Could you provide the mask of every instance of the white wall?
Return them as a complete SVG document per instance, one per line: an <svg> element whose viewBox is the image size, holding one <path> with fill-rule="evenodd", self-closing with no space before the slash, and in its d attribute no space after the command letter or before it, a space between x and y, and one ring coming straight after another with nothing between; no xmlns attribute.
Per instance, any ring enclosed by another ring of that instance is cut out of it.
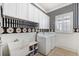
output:
<svg viewBox="0 0 79 59"><path fill-rule="evenodd" d="M63 33L56 33L56 44L55 42L56 46L57 47L64 48L68 50L75 51L73 52L78 52L79 55L79 33L69 33L71 34Z"/></svg>

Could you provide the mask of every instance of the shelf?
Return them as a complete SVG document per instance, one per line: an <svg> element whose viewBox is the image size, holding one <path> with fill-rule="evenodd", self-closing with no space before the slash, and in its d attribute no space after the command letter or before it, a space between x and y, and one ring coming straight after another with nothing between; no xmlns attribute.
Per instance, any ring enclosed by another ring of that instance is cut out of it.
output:
<svg viewBox="0 0 79 59"><path fill-rule="evenodd" d="M38 51L38 42L30 42L29 47L29 51L27 56L31 56L35 55Z"/></svg>

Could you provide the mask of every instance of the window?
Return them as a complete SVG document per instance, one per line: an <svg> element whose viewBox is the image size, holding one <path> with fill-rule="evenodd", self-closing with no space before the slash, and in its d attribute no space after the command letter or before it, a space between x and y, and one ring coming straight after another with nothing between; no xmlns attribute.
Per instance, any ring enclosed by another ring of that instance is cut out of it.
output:
<svg viewBox="0 0 79 59"><path fill-rule="evenodd" d="M68 33L73 31L73 12L69 12L69 13L58 15L55 17L55 31L58 32L63 32Z"/></svg>

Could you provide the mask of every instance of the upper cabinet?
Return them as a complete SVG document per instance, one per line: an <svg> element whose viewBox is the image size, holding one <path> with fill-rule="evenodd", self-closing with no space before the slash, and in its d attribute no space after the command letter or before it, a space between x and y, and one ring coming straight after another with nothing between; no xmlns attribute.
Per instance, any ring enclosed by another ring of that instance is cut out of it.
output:
<svg viewBox="0 0 79 59"><path fill-rule="evenodd" d="M17 15L17 10L16 12L17 8L16 5L18 4L15 3L4 3L3 6L3 14L6 15L14 17L18 16Z"/></svg>
<svg viewBox="0 0 79 59"><path fill-rule="evenodd" d="M29 20L35 22L39 23L39 28L42 29L49 29L49 16L48 16L37 8L31 4L29 4Z"/></svg>
<svg viewBox="0 0 79 59"><path fill-rule="evenodd" d="M48 16L42 12L40 10L39 12L39 28L42 29L49 29L49 16Z"/></svg>
<svg viewBox="0 0 79 59"><path fill-rule="evenodd" d="M24 3L17 3L17 18L24 19L24 20L28 20L28 11L29 7L28 9L28 4Z"/></svg>
<svg viewBox="0 0 79 59"><path fill-rule="evenodd" d="M38 8L34 7L34 13L33 20L36 22L38 22L39 18L39 13L38 15L39 11Z"/></svg>
<svg viewBox="0 0 79 59"><path fill-rule="evenodd" d="M45 15L45 27L44 25L45 29L49 29L49 16Z"/></svg>
<svg viewBox="0 0 79 59"><path fill-rule="evenodd" d="M3 15L5 15L13 17L22 19L34 22L39 23L39 28L42 29L49 29L49 17L35 6L29 3L4 3L3 6Z"/></svg>
<svg viewBox="0 0 79 59"><path fill-rule="evenodd" d="M38 18L39 16L38 17L38 13L39 15L38 10L40 10L31 4L29 4L29 20L35 22L39 23L38 22Z"/></svg>
<svg viewBox="0 0 79 59"><path fill-rule="evenodd" d="M34 12L34 6L31 4L29 4L29 11L28 18L29 16L29 21L35 21L33 20Z"/></svg>
<svg viewBox="0 0 79 59"><path fill-rule="evenodd" d="M39 11L39 28L42 29L43 29L43 16L41 15L43 15L41 11Z"/></svg>
<svg viewBox="0 0 79 59"><path fill-rule="evenodd" d="M14 17L27 20L28 18L28 4L22 3L4 3L3 6L3 14L6 15L13 17Z"/></svg>
<svg viewBox="0 0 79 59"><path fill-rule="evenodd" d="M49 29L49 17L43 13L42 16L43 14L43 20L42 18L43 24L43 29ZM40 27L41 27L41 26L40 25Z"/></svg>

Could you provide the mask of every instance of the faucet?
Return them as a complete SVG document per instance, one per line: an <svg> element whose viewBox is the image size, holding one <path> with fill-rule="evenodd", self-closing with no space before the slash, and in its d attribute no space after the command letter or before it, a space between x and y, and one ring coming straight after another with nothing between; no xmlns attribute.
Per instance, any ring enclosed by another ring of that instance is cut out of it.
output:
<svg viewBox="0 0 79 59"><path fill-rule="evenodd" d="M16 39L13 41L16 42L20 40Z"/></svg>

